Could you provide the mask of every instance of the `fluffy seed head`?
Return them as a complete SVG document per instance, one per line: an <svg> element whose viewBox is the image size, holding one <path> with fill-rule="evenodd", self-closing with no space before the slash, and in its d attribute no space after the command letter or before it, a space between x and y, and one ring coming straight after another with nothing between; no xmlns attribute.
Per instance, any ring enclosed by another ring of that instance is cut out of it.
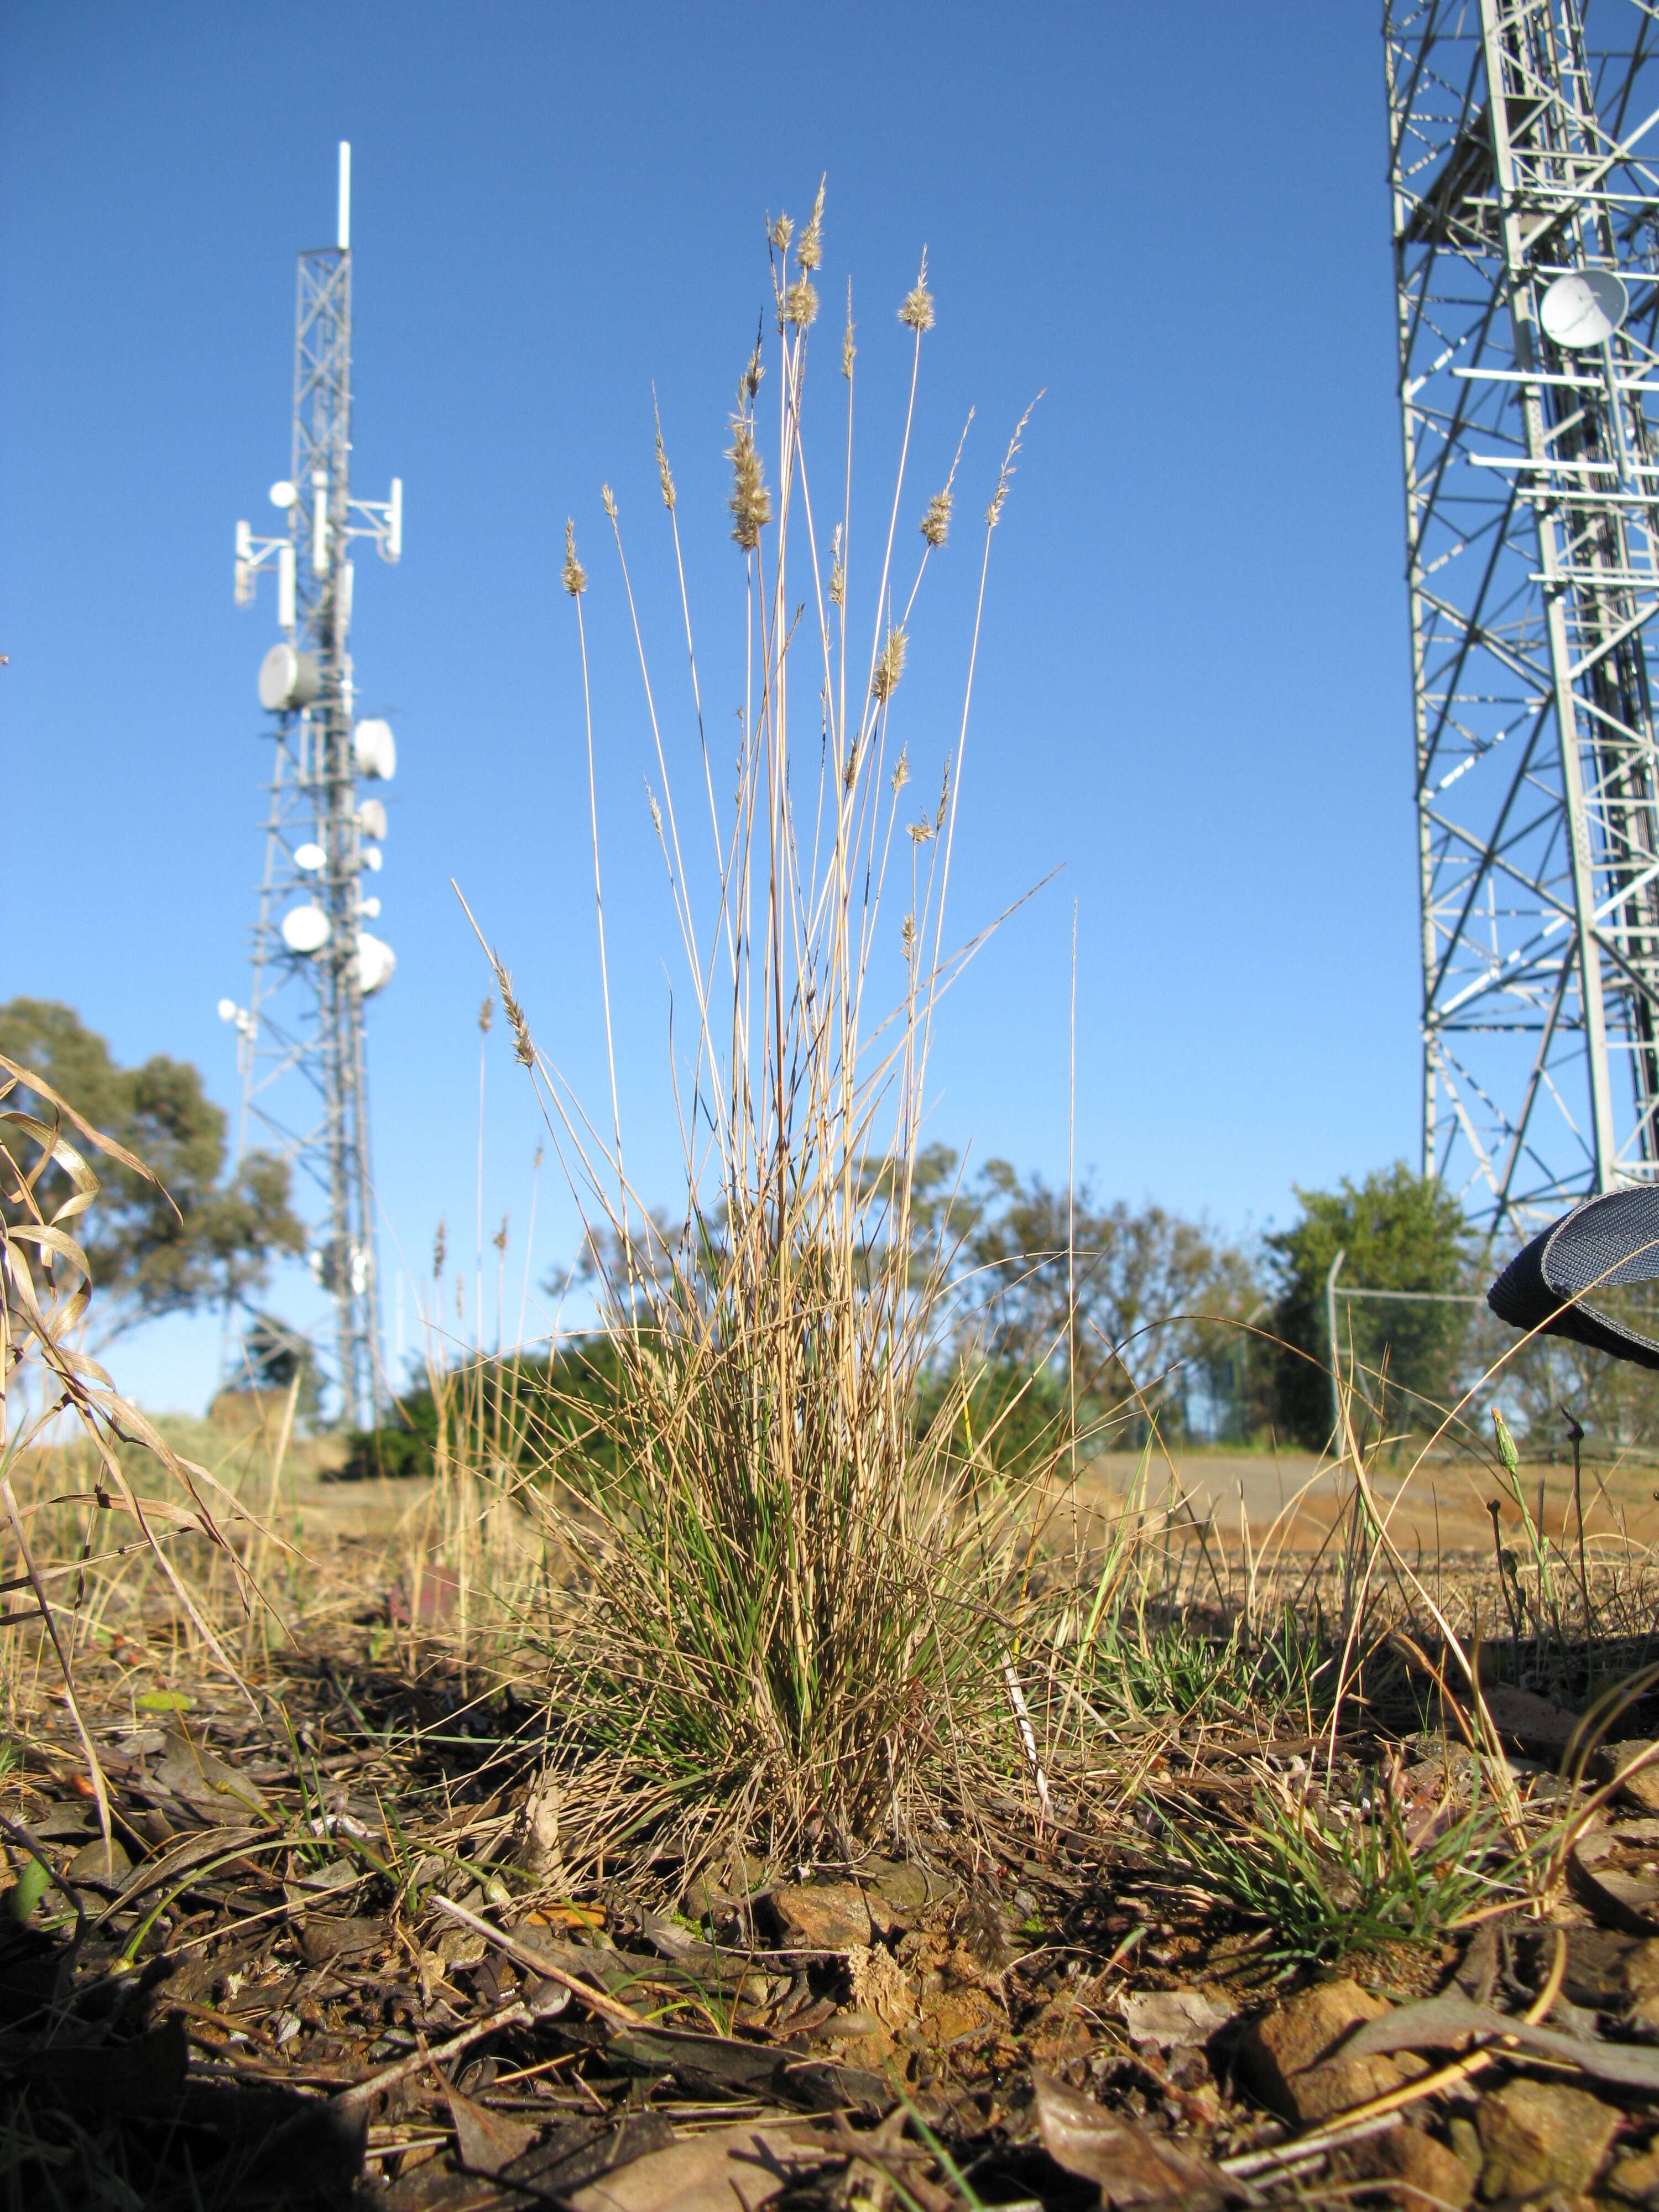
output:
<svg viewBox="0 0 1659 2212"><path fill-rule="evenodd" d="M920 336L933 327L935 320L933 297L927 286L927 252L924 247L917 282L907 295L899 311L899 319Z"/></svg>
<svg viewBox="0 0 1659 2212"><path fill-rule="evenodd" d="M611 487L606 483L602 486L602 503L607 518L615 525L618 518L617 507Z"/></svg>
<svg viewBox="0 0 1659 2212"><path fill-rule="evenodd" d="M921 532L930 549L939 549L947 540L954 496L948 487L933 495L920 526Z"/></svg>
<svg viewBox="0 0 1659 2212"><path fill-rule="evenodd" d="M487 1036L492 1025L494 1011L494 995L486 995L481 1003L477 1020L477 1024L482 1036Z"/></svg>
<svg viewBox="0 0 1659 2212"><path fill-rule="evenodd" d="M818 309L818 295L811 283L803 275L784 295L783 313L786 322L801 328L808 327L815 319Z"/></svg>
<svg viewBox="0 0 1659 2212"><path fill-rule="evenodd" d="M568 594L574 599L578 599L586 589L586 574L576 554L573 520L568 518L565 527L565 556L562 574L562 585Z"/></svg>
<svg viewBox="0 0 1659 2212"><path fill-rule="evenodd" d="M445 1219L441 1216L434 1238L433 1262L433 1276L435 1282L441 1278L447 1255L447 1231Z"/></svg>
<svg viewBox="0 0 1659 2212"><path fill-rule="evenodd" d="M810 273L820 265L822 259L822 236L826 179L822 176L811 215L801 234L796 251L797 265L804 273Z"/></svg>
<svg viewBox="0 0 1659 2212"><path fill-rule="evenodd" d="M793 231L793 221L787 215L781 213L775 222L769 219L768 234L769 244L779 252L787 252Z"/></svg>
<svg viewBox="0 0 1659 2212"><path fill-rule="evenodd" d="M910 773L908 762L908 748L902 750L891 777L891 792L896 798L908 781Z"/></svg>
<svg viewBox="0 0 1659 2212"><path fill-rule="evenodd" d="M906 633L902 627L896 626L890 629L885 644L878 659L871 686L872 695L879 704L884 704L890 697L903 673L907 641Z"/></svg>
<svg viewBox="0 0 1659 2212"><path fill-rule="evenodd" d="M732 416L733 444L725 455L732 465L733 483L728 503L733 522L732 538L746 552L752 552L757 545L761 531L771 520L771 503L750 421L741 410Z"/></svg>
<svg viewBox="0 0 1659 2212"><path fill-rule="evenodd" d="M832 536L830 574L829 587L829 597L831 604L838 607L845 605L845 574L842 551L842 525L836 524Z"/></svg>
<svg viewBox="0 0 1659 2212"><path fill-rule="evenodd" d="M848 284L847 311L842 346L842 369L844 378L850 381L856 352L854 339L855 327L852 313L852 289L850 278Z"/></svg>

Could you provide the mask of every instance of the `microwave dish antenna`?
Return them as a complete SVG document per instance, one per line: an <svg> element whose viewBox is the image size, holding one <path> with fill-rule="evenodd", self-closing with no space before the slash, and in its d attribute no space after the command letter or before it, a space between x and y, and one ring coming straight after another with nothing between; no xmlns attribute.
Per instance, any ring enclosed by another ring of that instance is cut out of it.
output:
<svg viewBox="0 0 1659 2212"><path fill-rule="evenodd" d="M1538 304L1538 319L1547 336L1560 347L1570 351L1585 350L1606 343L1620 329L1629 312L1629 295L1625 283L1616 273L1592 267L1559 276L1543 292Z"/></svg>

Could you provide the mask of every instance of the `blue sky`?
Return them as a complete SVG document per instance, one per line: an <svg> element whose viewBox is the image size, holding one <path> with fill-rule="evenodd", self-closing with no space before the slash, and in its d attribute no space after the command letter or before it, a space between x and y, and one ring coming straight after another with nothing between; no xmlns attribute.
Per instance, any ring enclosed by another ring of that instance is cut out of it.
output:
<svg viewBox="0 0 1659 2212"><path fill-rule="evenodd" d="M638 1180L670 1197L677 1158L667 1092L667 914L641 789L649 749L599 501L616 487L675 730L687 731L650 442L653 382L676 470L699 629L729 641L741 619L741 558L726 538L726 411L765 299L764 211L803 213L828 172L826 298L854 283L862 454L875 482L891 468L908 360L896 312L926 244L939 323L927 341L911 505L919 513L975 406L959 514L981 507L1019 410L1044 386L995 552L951 901L964 930L1060 869L994 939L949 1006L932 1127L940 1139L1064 1176L1072 902L1079 913L1077 1154L1103 1194L1156 1198L1245 1235L1293 1211L1292 1189L1414 1152L1419 1089L1408 699L1380 40L1375 10L1298 0L996 6L421 5L290 0L282 9L12 0L0 38L0 723L13 827L0 990L67 1000L128 1060L161 1051L195 1060L227 1106L236 1079L216 1000L245 993L264 754L252 682L275 614L232 605L231 530L287 468L295 253L331 237L336 141L355 149L356 491L407 483L404 564L360 563L353 636L362 699L398 732L381 921L399 969L371 1015L375 1141L391 1273L401 1246L422 1282L439 1215L463 1256L472 1246L481 959L448 886L455 876L514 971L538 1036L596 1103L603 1095L579 672L558 568L568 512L587 555L619 1068ZM509 1328L516 1314L538 1119L499 1024L489 1044L485 1218L509 1219ZM199 1406L212 1388L217 1330L202 1321L142 1332L117 1355L118 1378L154 1406ZM921 647L908 734L921 777L939 737L972 562L965 528L939 563L935 673ZM544 1173L531 1272L539 1279L575 1249L574 1207Z"/></svg>

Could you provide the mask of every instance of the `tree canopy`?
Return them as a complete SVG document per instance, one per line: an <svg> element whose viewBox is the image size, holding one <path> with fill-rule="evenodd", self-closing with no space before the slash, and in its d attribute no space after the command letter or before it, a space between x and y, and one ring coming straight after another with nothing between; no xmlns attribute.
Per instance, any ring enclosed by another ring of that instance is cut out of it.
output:
<svg viewBox="0 0 1659 2212"><path fill-rule="evenodd" d="M161 1189L106 1158L96 1161L100 1195L76 1227L93 1270L98 1333L106 1339L146 1320L246 1297L265 1281L274 1256L304 1250L306 1231L290 1210L288 1165L267 1153L249 1153L233 1174L226 1175L225 1115L204 1094L200 1073L189 1063L158 1054L130 1069L117 1065L106 1042L66 1005L18 997L0 1006L0 1053L42 1078L92 1124L114 1138L152 1169ZM52 1112L21 1085L12 1101L50 1121ZM8 1219L21 1218L16 1202L7 1199Z"/></svg>
<svg viewBox="0 0 1659 2212"><path fill-rule="evenodd" d="M1474 1240L1460 1204L1439 1181L1398 1162L1356 1182L1344 1177L1336 1191L1296 1189L1302 1216L1286 1229L1267 1236L1264 1245L1276 1292L1271 1325L1287 1347L1274 1362L1273 1411L1280 1431L1316 1449L1329 1435L1332 1419L1326 1279L1338 1250L1346 1254L1340 1279L1344 1285L1443 1294L1469 1292ZM1474 1309L1454 1303L1354 1300L1339 1305L1338 1327L1345 1361L1352 1346L1358 1387L1382 1419L1419 1429L1453 1401ZM1386 1402L1380 1377L1389 1378Z"/></svg>

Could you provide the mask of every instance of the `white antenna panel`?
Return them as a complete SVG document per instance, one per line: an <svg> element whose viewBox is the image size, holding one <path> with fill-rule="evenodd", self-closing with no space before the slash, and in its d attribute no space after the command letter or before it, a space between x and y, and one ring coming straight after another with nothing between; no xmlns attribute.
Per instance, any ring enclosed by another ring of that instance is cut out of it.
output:
<svg viewBox="0 0 1659 2212"><path fill-rule="evenodd" d="M362 833L368 837L384 840L387 833L387 817L384 804L377 799L371 798L362 802L357 810L357 823Z"/></svg>
<svg viewBox="0 0 1659 2212"><path fill-rule="evenodd" d="M270 713L288 713L311 704L320 693L320 676L315 661L310 655L298 652L289 644L273 645L262 661L258 677L258 695L261 706Z"/></svg>
<svg viewBox="0 0 1659 2212"><path fill-rule="evenodd" d="M390 724L382 719L370 719L357 723L354 735L354 753L358 775L368 779L390 780L396 773L396 744Z"/></svg>
<svg viewBox="0 0 1659 2212"><path fill-rule="evenodd" d="M293 855L295 866L301 870L308 872L314 872L324 868L326 856L323 848L315 842L306 842L296 848Z"/></svg>

